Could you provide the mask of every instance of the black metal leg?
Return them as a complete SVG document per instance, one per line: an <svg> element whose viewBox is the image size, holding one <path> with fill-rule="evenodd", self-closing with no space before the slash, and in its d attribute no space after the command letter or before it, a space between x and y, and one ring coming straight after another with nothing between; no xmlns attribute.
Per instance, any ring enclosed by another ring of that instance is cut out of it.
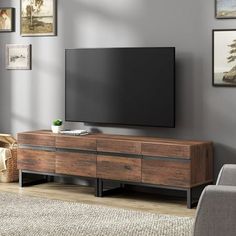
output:
<svg viewBox="0 0 236 236"><path fill-rule="evenodd" d="M47 182L54 182L54 177L52 176L48 176L50 175L46 176Z"/></svg>
<svg viewBox="0 0 236 236"><path fill-rule="evenodd" d="M23 174L21 170L19 170L19 187L23 187Z"/></svg>
<svg viewBox="0 0 236 236"><path fill-rule="evenodd" d="M121 183L120 186L120 188L124 189L125 188L125 184L123 183Z"/></svg>
<svg viewBox="0 0 236 236"><path fill-rule="evenodd" d="M95 196L100 197L101 197L113 194L121 193L123 189L123 184L120 184L120 187L109 189L104 190L103 180L101 179L96 179L95 195Z"/></svg>
<svg viewBox="0 0 236 236"><path fill-rule="evenodd" d="M195 187L193 188L187 189L187 207L190 209L196 206L197 206L198 202L199 199L202 192L207 185L209 185L209 183L205 184L203 184Z"/></svg>
<svg viewBox="0 0 236 236"><path fill-rule="evenodd" d="M188 188L190 189L187 189L187 208L191 209L192 207L192 188Z"/></svg>
<svg viewBox="0 0 236 236"><path fill-rule="evenodd" d="M103 193L103 181L100 179L96 179L95 184L95 196L98 197L102 197Z"/></svg>
<svg viewBox="0 0 236 236"><path fill-rule="evenodd" d="M26 172L25 174L23 170L19 170L19 187L24 187L38 184L47 183L49 179L48 180L48 176L43 176L43 178L41 179L39 179L31 181L24 181L24 177L28 174Z"/></svg>

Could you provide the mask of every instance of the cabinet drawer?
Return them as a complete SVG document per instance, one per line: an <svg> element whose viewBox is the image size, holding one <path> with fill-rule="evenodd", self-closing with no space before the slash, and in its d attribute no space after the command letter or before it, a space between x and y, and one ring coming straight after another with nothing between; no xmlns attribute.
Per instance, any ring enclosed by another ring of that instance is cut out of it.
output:
<svg viewBox="0 0 236 236"><path fill-rule="evenodd" d="M94 154L77 153L67 152L57 152L56 157L56 173L61 174L74 175L90 177L96 177L96 155Z"/></svg>
<svg viewBox="0 0 236 236"><path fill-rule="evenodd" d="M17 136L17 140L18 144L23 145L41 146L48 147L54 147L55 145L55 136L48 134L50 135L38 134L33 134L27 133L25 134L18 134Z"/></svg>
<svg viewBox="0 0 236 236"><path fill-rule="evenodd" d="M185 159L190 159L191 155L191 146L189 145L183 145L164 143L143 143L142 146L142 154L148 156L154 156L161 157L159 156L166 157L175 157Z"/></svg>
<svg viewBox="0 0 236 236"><path fill-rule="evenodd" d="M120 157L116 156L108 156L98 155L97 158L97 177L100 178L118 180L130 181L139 182L141 181L141 159L137 158Z"/></svg>
<svg viewBox="0 0 236 236"><path fill-rule="evenodd" d="M163 158L144 158L142 161L142 182L145 183L155 184L162 185L180 187L189 187L191 182L190 171L190 161L188 160L175 160L177 159L166 160Z"/></svg>
<svg viewBox="0 0 236 236"><path fill-rule="evenodd" d="M124 140L114 140L104 139L101 139L97 140L97 150L103 152L121 153L126 154L140 154L141 152L141 143Z"/></svg>
<svg viewBox="0 0 236 236"><path fill-rule="evenodd" d="M19 169L35 171L50 173L54 173L55 171L55 152L51 152L38 150L22 149L18 149L17 154L17 168Z"/></svg>
<svg viewBox="0 0 236 236"><path fill-rule="evenodd" d="M84 137L80 137L76 136L77 137L60 136L62 137L56 137L56 147L59 148L75 149L86 150L96 151L96 139L93 139Z"/></svg>

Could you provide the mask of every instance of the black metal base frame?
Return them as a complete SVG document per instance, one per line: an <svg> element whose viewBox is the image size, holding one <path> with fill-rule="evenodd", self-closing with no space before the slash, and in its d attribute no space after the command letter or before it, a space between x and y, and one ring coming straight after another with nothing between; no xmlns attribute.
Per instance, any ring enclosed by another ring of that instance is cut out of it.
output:
<svg viewBox="0 0 236 236"><path fill-rule="evenodd" d="M125 184L129 184L148 187L153 187L163 189L169 189L174 190L185 191L186 192L187 204L187 208L191 209L192 208L196 206L198 202L198 200L202 191L207 185L212 183L203 184L195 187L189 188L178 188L169 186L165 186L150 184L137 183L125 181L108 180L114 182L118 182L120 185L120 187L108 189L104 189L104 179L98 178L94 179L94 178L90 178L88 179L93 179L95 180L95 196L98 197L102 197L107 196L113 194L121 193L124 190ZM24 187L48 182L52 182L54 178L53 177L55 176L59 176L70 177L72 176L67 175L48 173L37 172L24 170L19 170L19 185L20 187ZM40 175L43 177L40 179L26 182L24 178L29 174L33 174Z"/></svg>
<svg viewBox="0 0 236 236"><path fill-rule="evenodd" d="M96 191L95 195L98 197L103 197L111 194L115 194L120 193L124 190L125 184L134 184L139 186L152 187L164 189L170 189L174 190L185 191L186 192L187 204L187 208L191 209L192 208L197 206L200 195L204 188L211 183L205 184L203 184L195 187L189 188L179 188L167 186L163 186L150 184L146 184L130 182L126 182L114 181L120 183L120 187L116 188L108 189L109 190L104 190L104 181L106 180L101 179L97 179L96 182Z"/></svg>

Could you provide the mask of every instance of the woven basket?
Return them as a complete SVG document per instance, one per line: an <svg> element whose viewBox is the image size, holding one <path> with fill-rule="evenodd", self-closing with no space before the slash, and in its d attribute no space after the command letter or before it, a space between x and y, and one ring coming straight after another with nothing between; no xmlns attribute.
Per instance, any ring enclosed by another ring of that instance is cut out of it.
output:
<svg viewBox="0 0 236 236"><path fill-rule="evenodd" d="M16 141L11 135L1 134L0 135L0 147L6 148L10 150L11 152L11 158L10 158L6 161L6 165L7 169L2 171L0 171L0 182L5 183L14 182L18 181L19 177L19 173L17 169L17 146Z"/></svg>

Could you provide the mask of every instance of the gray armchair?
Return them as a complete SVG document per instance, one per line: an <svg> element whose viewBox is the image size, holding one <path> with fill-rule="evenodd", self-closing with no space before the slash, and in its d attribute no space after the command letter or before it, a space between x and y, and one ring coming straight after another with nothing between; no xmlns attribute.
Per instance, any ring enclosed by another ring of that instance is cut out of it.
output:
<svg viewBox="0 0 236 236"><path fill-rule="evenodd" d="M216 184L215 186L207 186L204 190L200 198L199 203L197 209L196 218L194 228L194 236L236 236L236 165L224 165L221 170Z"/></svg>

